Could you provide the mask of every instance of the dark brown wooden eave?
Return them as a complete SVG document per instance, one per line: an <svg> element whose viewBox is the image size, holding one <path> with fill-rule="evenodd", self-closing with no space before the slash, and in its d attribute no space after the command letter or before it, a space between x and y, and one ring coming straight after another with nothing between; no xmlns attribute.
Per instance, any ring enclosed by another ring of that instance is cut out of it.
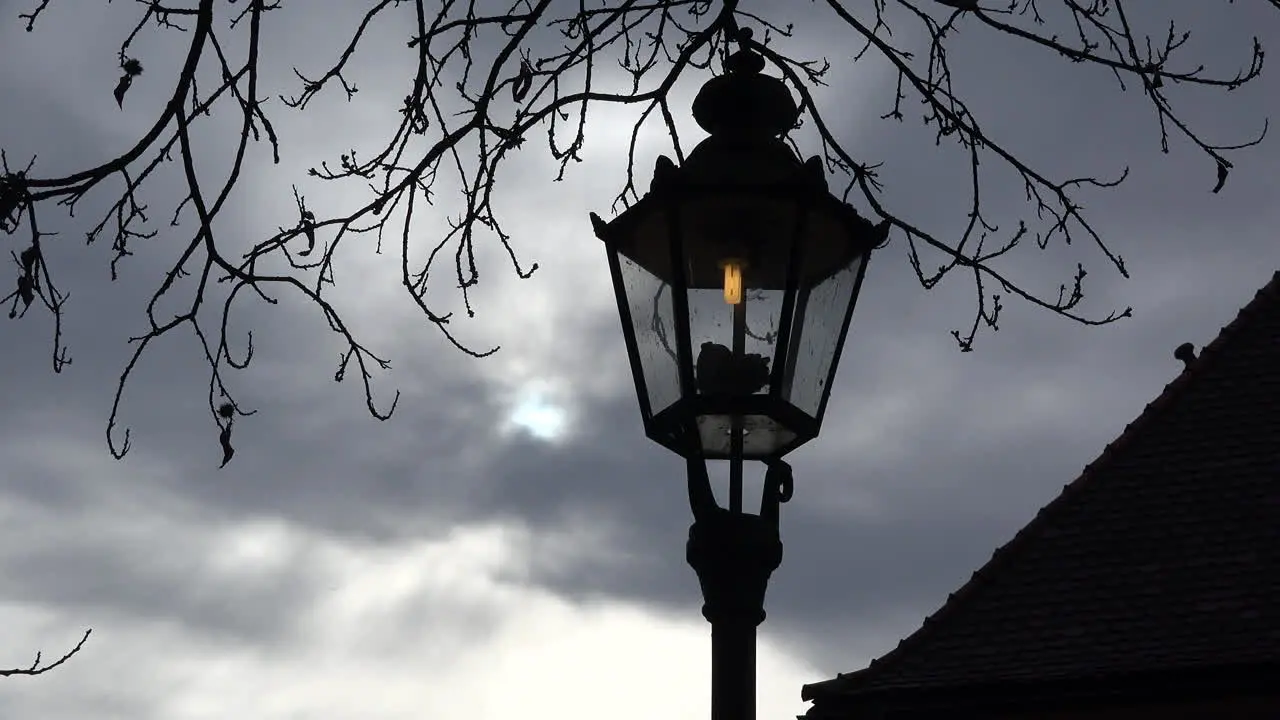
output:
<svg viewBox="0 0 1280 720"><path fill-rule="evenodd" d="M802 718L813 720L936 720L943 712L948 720L989 718L996 714L1075 711L1087 711L1092 708L1161 703L1192 703L1222 699L1264 697L1280 698L1280 660L1230 665L1168 669L1133 674L986 683L949 687L916 687L882 688L808 696L816 702Z"/></svg>

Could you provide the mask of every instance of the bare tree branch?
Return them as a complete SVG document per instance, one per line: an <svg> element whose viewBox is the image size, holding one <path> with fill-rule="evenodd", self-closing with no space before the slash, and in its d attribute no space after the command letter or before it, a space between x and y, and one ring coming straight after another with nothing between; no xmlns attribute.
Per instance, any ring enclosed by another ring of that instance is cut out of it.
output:
<svg viewBox="0 0 1280 720"><path fill-rule="evenodd" d="M40 675L61 666L82 650L93 629L87 629L75 646L55 661L42 664L42 653L37 652L34 660L30 666L23 668L0 669L0 677L19 676L33 676Z"/></svg>
<svg viewBox="0 0 1280 720"><path fill-rule="evenodd" d="M0 228L14 239L19 286L4 299L16 320L34 305L52 318L54 372L70 363L61 326L70 295L57 287L48 244L67 242L44 227L63 208L69 216L89 194L108 197L107 211L86 229L87 243L110 238L110 276L160 229L144 198L169 170L180 178L184 197L168 212L170 228L182 233L177 260L158 278L145 310L145 327L119 377L107 431L109 449L120 458L130 449L130 433L119 424L126 385L144 354L175 329L190 328L209 366L208 409L228 461L233 420L253 414L233 397L226 371L246 369L253 358L253 337L230 338L228 318L243 290L271 305L285 292L307 302L345 344L333 377L340 382L357 369L371 415L385 420L397 405L374 400L375 372L390 369L390 361L374 353L328 298L340 272L339 248L362 242L381 253L385 235L399 239L400 285L408 299L459 351L480 358L499 349L467 347L451 331L451 316L428 301L447 257L446 283L460 291L462 307L472 315L471 292L480 281L476 247L497 242L519 278L532 276L539 264L523 262L493 200L501 170L542 131L559 180L583 157L593 108L631 105L634 115L617 202L624 205L636 199L635 153L642 131L659 123L682 161L683 147L669 104L678 80L716 70L731 41L747 44L769 60L801 99L804 118L817 131L827 169L841 178L845 200L865 205L890 222L923 288L931 288L957 269L973 280L973 323L953 333L961 351L971 350L981 329L996 330L1008 295L1081 324L1100 325L1131 315L1129 308L1097 316L1081 311L1087 267L1079 263L1054 293L1039 294L1009 275L1000 263L1030 239L1038 249L1083 240L1110 269L1127 278L1126 263L1083 213L1082 195L1115 187L1127 177L1062 177L1023 158L1001 137L991 135L954 85L947 47L959 28L1021 42L1028 57L1044 54L1112 73L1122 91L1136 89L1150 106L1162 148L1168 153L1172 135L1206 157L1214 179L1205 188L1221 191L1232 167L1231 153L1257 145L1266 133L1232 144L1211 143L1186 118L1168 89L1188 85L1227 93L1259 77L1265 53L1255 37L1239 70L1216 73L1184 57L1190 31L1175 27L1141 28L1124 0L882 0L816 3L826 25L840 29L858 50L855 61L878 56L897 76L884 119L904 123L907 103L919 103L937 144L956 143L969 159L967 216L948 237L932 232L882 194L879 166L842 145L811 90L827 81L830 62L806 56L807 44L778 3L717 0L364 0L363 13L326 67L293 70L299 87L278 96L262 88L264 26L286 3L267 0L134 0L138 18L119 45L116 100L123 105L139 76L155 82L162 65L134 55L148 33L184 33L187 49L167 102L135 143L119 156L65 176L42 176L35 156L14 167L0 154ZM396 26L414 58L392 82L404 87L396 124L371 150L348 149L318 161L301 185L332 184L360 201L353 211L310 206L298 182L290 190L297 222L261 232L244 248L218 228L249 158L263 155L280 162L280 141L271 118L282 113L305 114L324 93L359 103L356 67L379 27ZM220 129L208 120L214 110L232 111L240 124L230 169L220 178L200 166L193 148ZM983 210L984 189L1010 171L1020 178L1027 202L1017 226L1002 229ZM423 238L414 220L444 192L460 200L439 237ZM31 0L33 8L19 17L29 31L48 20L49 0ZM921 252L940 252L946 262L926 270ZM924 35L924 45L905 45L901 39Z"/></svg>

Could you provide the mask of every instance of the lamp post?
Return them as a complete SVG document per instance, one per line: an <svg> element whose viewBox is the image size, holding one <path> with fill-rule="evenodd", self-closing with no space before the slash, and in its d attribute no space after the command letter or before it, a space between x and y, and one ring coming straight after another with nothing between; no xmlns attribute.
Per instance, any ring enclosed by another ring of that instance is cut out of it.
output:
<svg viewBox="0 0 1280 720"><path fill-rule="evenodd" d="M592 213L593 230L605 245L646 435L686 459L689 499L694 518L687 545L687 560L697 574L704 597L703 615L712 625L712 720L753 720L755 716L755 632L765 616L763 605L768 578L782 560L777 510L792 494L791 471L781 457L817 436L869 252L887 236L888 224L874 225L828 192L820 157L801 162L781 137L795 125L799 112L783 81L763 74L764 60L746 46L751 36L743 30L742 47L725 61L726 74L708 80L693 102L693 117L710 135L694 148L682 166L659 156L649 193L608 223ZM743 460L763 461L767 469L759 514L744 513L742 506ZM729 461L728 509L716 504L705 461Z"/></svg>

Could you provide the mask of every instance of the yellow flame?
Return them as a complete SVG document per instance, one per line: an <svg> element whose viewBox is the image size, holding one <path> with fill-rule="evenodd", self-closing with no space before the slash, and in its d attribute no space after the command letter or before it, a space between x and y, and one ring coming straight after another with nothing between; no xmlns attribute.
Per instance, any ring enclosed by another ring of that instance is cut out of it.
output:
<svg viewBox="0 0 1280 720"><path fill-rule="evenodd" d="M727 260L723 263L724 273L724 297L727 304L736 305L742 302L743 289L742 264L739 260Z"/></svg>

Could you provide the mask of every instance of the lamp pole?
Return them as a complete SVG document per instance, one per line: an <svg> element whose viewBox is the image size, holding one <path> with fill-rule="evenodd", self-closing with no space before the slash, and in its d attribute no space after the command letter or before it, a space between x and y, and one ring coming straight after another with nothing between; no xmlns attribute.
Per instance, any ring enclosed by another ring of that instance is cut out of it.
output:
<svg viewBox="0 0 1280 720"><path fill-rule="evenodd" d="M704 600L702 613L712 628L712 720L754 720L756 713L756 628L765 619L764 602L769 577L780 565L783 551L778 524L778 504L791 498L791 468L781 460L771 463L766 475L760 514L754 515L717 506L711 492L705 464L700 460L689 460L687 469L691 504L695 517L686 546L686 558L698 577Z"/></svg>
<svg viewBox="0 0 1280 720"><path fill-rule="evenodd" d="M712 629L712 720L755 720L756 710L756 629L765 618L764 601L769 578L780 565L779 505L793 496L792 470L782 457L817 436L869 255L887 236L889 223L872 224L827 188L820 156L802 161L782 138L795 124L799 111L784 82L760 73L765 64L745 28L735 34L740 50L726 59L725 73L707 81L693 102L694 118L708 134L679 166L665 156L657 159L650 191L609 223L592 213L594 234L604 242L646 435L686 459L689 502L694 516L686 547L686 559L698 577L704 601L702 612ZM743 460L761 461L767 467L758 514L743 511ZM708 478L707 460L729 460L728 508L718 506Z"/></svg>
<svg viewBox="0 0 1280 720"><path fill-rule="evenodd" d="M778 518L778 504L791 498L791 467L777 457L769 461L758 516L743 512L743 465L745 428L742 414L730 414L728 458L729 464L728 509L720 507L714 500L704 457L696 455L686 461L690 503L694 516L686 545L686 560L698 577L704 601L701 613L711 626L711 720L756 720L756 630L765 618L764 601L770 576L780 565L783 554ZM706 85L694 104L694 115L711 127L712 135L748 137L758 133L761 119L766 127L793 121L789 94L781 103L775 93L782 84L759 83L763 61L745 46L751 39L751 30L737 30L741 50L725 64L730 73ZM732 299L729 276L725 277L725 295L731 306L729 352L736 365L745 355L747 305L738 287ZM673 263L685 252L682 238L673 243ZM688 428L691 444L699 444L696 427ZM683 268L677 266L676 277L684 276ZM737 374L721 368L729 376Z"/></svg>

